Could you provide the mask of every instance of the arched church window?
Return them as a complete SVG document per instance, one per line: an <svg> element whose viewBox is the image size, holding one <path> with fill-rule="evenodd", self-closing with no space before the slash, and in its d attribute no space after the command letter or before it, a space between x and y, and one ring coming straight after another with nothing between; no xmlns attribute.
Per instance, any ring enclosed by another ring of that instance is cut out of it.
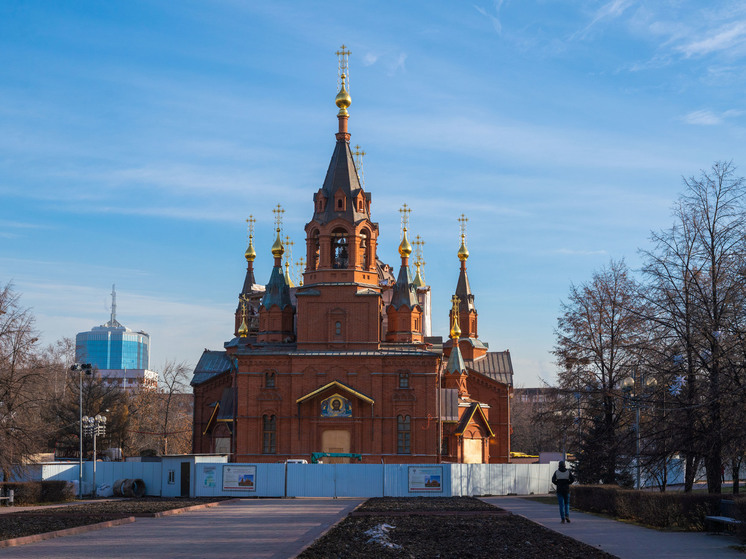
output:
<svg viewBox="0 0 746 559"><path fill-rule="evenodd" d="M343 201L341 198L337 200L337 208L341 210L342 208L343 210Z"/></svg>
<svg viewBox="0 0 746 559"><path fill-rule="evenodd" d="M397 419L397 454L411 454L411 420L409 415L399 415Z"/></svg>
<svg viewBox="0 0 746 559"><path fill-rule="evenodd" d="M360 235L361 240L360 241L360 252L362 256L362 268L367 271L368 267L368 250L367 235L364 231Z"/></svg>
<svg viewBox="0 0 746 559"><path fill-rule="evenodd" d="M338 269L342 269L347 268L349 258L347 237L345 230L335 230L332 235L332 256L333 268Z"/></svg>
<svg viewBox="0 0 746 559"><path fill-rule="evenodd" d="M319 231L313 231L311 239L311 255L310 255L312 259L309 263L312 270L318 269L319 265L320 246L319 237Z"/></svg>
<svg viewBox="0 0 746 559"><path fill-rule="evenodd" d="M262 452L265 454L276 454L276 416L274 415L265 414L263 417L263 439Z"/></svg>
<svg viewBox="0 0 746 559"><path fill-rule="evenodd" d="M274 388L276 387L275 380L275 373L270 371L265 373L265 388Z"/></svg>
<svg viewBox="0 0 746 559"><path fill-rule="evenodd" d="M409 373L405 371L400 371L399 374L399 388L409 388L410 384L409 383Z"/></svg>
<svg viewBox="0 0 746 559"><path fill-rule="evenodd" d="M341 336L342 332L341 322L337 321L335 324L335 335L337 336Z"/></svg>

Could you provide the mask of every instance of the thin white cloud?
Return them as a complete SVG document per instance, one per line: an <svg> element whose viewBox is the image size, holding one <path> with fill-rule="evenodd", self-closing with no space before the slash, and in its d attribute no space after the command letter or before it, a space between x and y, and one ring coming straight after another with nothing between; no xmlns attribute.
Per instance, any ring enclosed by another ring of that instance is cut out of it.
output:
<svg viewBox="0 0 746 559"><path fill-rule="evenodd" d="M394 75L399 71L406 72L405 64L407 57L407 53L400 53L389 66L389 75Z"/></svg>
<svg viewBox="0 0 746 559"><path fill-rule="evenodd" d="M0 219L0 227L3 227L19 229L45 229L50 227L44 224L30 223L26 222L22 222L7 220Z"/></svg>
<svg viewBox="0 0 746 559"><path fill-rule="evenodd" d="M695 40L676 48L687 57L707 55L714 52L730 50L746 42L746 21L736 21L713 30L708 30L705 34L709 36Z"/></svg>
<svg viewBox="0 0 746 559"><path fill-rule="evenodd" d="M473 6L478 12L489 20L492 24L496 32L499 34L502 32L502 26L501 21L499 17L499 13L503 3L503 0L494 0L493 4L495 14L488 13L483 7L476 5Z"/></svg>
<svg viewBox="0 0 746 559"><path fill-rule="evenodd" d="M682 119L685 123L695 125L712 126L722 124L724 123L726 119L741 116L745 112L740 110L728 110L718 114L708 109L703 109L701 110L693 111L683 116Z"/></svg>
<svg viewBox="0 0 746 559"><path fill-rule="evenodd" d="M364 66L370 66L376 63L380 56L371 52L370 52L365 54L362 61Z"/></svg>
<svg viewBox="0 0 746 559"><path fill-rule="evenodd" d="M555 250L552 253L564 255L587 256L591 256L604 255L608 254L606 250L582 250L562 248Z"/></svg>
<svg viewBox="0 0 746 559"><path fill-rule="evenodd" d="M582 39L586 37L590 30L600 22L604 20L615 19L621 16L628 7L633 4L632 0L612 0L601 7L595 14L595 15L589 24L585 26L582 30L578 31L571 36L569 40Z"/></svg>

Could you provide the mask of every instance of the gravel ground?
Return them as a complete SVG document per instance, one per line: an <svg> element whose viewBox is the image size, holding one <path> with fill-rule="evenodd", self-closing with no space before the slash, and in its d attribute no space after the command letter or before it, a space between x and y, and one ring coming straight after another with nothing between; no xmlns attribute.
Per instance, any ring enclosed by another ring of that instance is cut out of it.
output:
<svg viewBox="0 0 746 559"><path fill-rule="evenodd" d="M221 499L184 499L145 498L90 502L29 510L23 510L20 506L18 511L0 514L0 540L4 540L92 524L130 516L147 516L160 512L213 502Z"/></svg>
<svg viewBox="0 0 746 559"><path fill-rule="evenodd" d="M298 556L303 559L328 559L341 558L372 559L397 558L457 559L480 558L523 559L577 558L590 559L613 559L613 556L473 498L394 498L370 499L328 533Z"/></svg>

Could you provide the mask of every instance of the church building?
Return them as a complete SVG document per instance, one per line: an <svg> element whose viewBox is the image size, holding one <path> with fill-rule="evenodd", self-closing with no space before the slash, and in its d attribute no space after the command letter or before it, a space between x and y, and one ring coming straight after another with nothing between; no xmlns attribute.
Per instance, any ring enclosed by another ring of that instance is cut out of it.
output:
<svg viewBox="0 0 746 559"><path fill-rule="evenodd" d="M468 281L465 218L462 222L461 246L454 258L454 293L441 295L451 299L448 340L431 335L430 290L421 277L418 260L414 279L408 263L413 250L408 238L405 212L397 275L377 257L379 225L371 219L372 197L363 187L350 144L347 51L343 46L339 54L341 87L335 101L338 108L336 141L326 176L309 204L310 221L305 225L305 267L301 284L295 287L283 265L284 246L281 234L281 207L276 207L276 239L271 249L275 261L265 285L257 284L253 265L256 255L252 233L245 255L247 269L233 322L225 325L232 337L220 351L205 350L193 374L194 406L193 453L228 453L232 462L282 462L289 459L308 459L316 452L343 455L325 457L325 462L359 460L365 463L506 463L510 454L510 402L513 374L510 352L490 352L487 344L478 339L476 302Z"/></svg>

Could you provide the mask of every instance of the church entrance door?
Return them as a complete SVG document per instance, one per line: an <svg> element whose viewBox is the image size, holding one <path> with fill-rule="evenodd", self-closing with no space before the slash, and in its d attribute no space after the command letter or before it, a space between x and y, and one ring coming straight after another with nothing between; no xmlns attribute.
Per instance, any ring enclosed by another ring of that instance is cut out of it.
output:
<svg viewBox="0 0 746 559"><path fill-rule="evenodd" d="M482 439L469 439L465 438L463 441L463 463L483 463L483 443Z"/></svg>
<svg viewBox="0 0 746 559"><path fill-rule="evenodd" d="M322 433L322 452L337 453L350 453L351 432L347 430L327 430ZM350 463L350 458L334 457L325 457L323 463Z"/></svg>

